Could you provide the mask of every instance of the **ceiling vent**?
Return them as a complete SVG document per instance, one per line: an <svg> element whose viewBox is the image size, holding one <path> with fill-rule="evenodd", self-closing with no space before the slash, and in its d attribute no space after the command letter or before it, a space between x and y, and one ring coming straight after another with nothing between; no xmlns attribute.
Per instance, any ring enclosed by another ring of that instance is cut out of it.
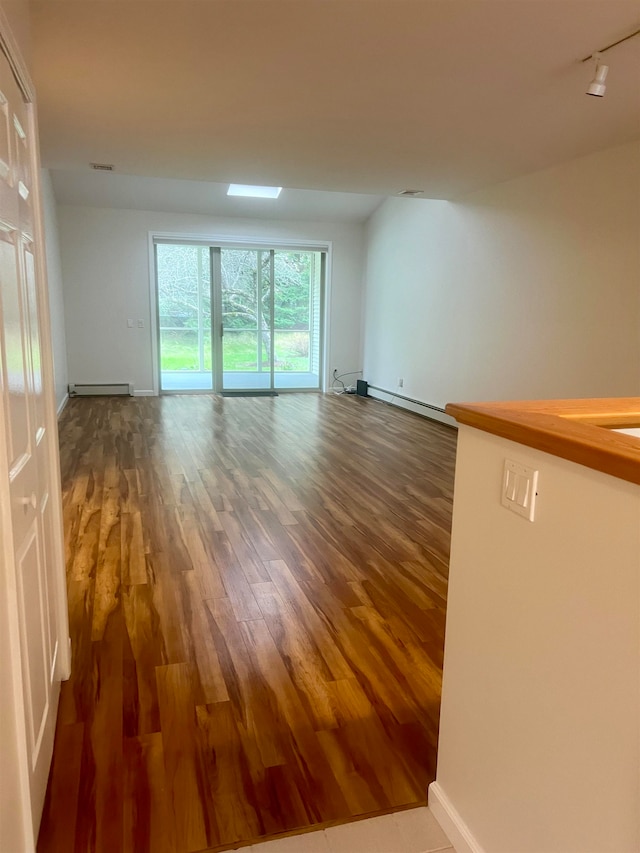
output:
<svg viewBox="0 0 640 853"><path fill-rule="evenodd" d="M94 163L90 163L91 169L98 171L105 171L110 172L114 170L114 164Z"/></svg>
<svg viewBox="0 0 640 853"><path fill-rule="evenodd" d="M413 189L405 189L397 193L398 196L411 197L415 197L423 194L425 190Z"/></svg>

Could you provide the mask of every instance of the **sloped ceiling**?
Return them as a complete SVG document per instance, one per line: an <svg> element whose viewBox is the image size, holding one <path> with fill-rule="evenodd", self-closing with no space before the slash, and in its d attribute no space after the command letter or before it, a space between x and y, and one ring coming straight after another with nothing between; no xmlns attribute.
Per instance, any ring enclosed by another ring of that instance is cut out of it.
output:
<svg viewBox="0 0 640 853"><path fill-rule="evenodd" d="M250 219L272 219L298 221L365 222L383 201L383 197L376 195L292 189L285 189L278 200L247 198L233 198L226 195L228 184L108 173L85 170L50 170L56 199L59 204L108 208L182 213Z"/></svg>
<svg viewBox="0 0 640 853"><path fill-rule="evenodd" d="M594 70L582 57L640 27L640 3L628 0L173 0L42 0L31 5L34 64L44 165L57 170L87 170L89 161L114 163L121 174L195 181L271 184L294 188L391 195L404 188L424 189L426 198L450 198L640 136L640 36L606 53L610 71L606 98L591 98L583 94Z"/></svg>

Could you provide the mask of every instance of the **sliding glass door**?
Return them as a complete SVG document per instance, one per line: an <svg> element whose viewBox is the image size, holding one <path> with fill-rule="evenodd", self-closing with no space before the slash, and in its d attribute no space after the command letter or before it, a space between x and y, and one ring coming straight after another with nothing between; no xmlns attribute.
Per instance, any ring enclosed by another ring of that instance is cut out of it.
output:
<svg viewBox="0 0 640 853"><path fill-rule="evenodd" d="M162 391L217 391L232 393L262 392L271 393L281 390L321 389L323 295L327 252L319 250L292 248L198 245L158 242L156 248L161 386Z"/></svg>

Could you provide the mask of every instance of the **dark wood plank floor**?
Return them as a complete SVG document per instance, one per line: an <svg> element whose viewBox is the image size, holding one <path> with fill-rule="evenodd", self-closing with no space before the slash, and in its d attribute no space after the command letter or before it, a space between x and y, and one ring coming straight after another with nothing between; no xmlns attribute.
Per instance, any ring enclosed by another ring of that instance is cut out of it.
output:
<svg viewBox="0 0 640 853"><path fill-rule="evenodd" d="M61 419L61 448L73 672L62 691L53 764L38 851L127 851L161 853L222 849L319 824L333 823L425 802L428 783L434 778L440 693L455 446L455 431L369 399L305 394L266 398L223 399L211 396L72 399Z"/></svg>

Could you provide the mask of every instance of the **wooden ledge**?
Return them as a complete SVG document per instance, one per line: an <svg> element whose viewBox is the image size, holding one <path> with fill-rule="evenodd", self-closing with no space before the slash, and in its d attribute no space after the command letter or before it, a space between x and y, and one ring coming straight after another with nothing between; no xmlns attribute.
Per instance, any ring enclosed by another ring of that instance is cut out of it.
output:
<svg viewBox="0 0 640 853"><path fill-rule="evenodd" d="M445 411L459 422L508 439L640 485L640 438L611 431L616 428L640 427L640 397L625 398L499 402L447 404Z"/></svg>

